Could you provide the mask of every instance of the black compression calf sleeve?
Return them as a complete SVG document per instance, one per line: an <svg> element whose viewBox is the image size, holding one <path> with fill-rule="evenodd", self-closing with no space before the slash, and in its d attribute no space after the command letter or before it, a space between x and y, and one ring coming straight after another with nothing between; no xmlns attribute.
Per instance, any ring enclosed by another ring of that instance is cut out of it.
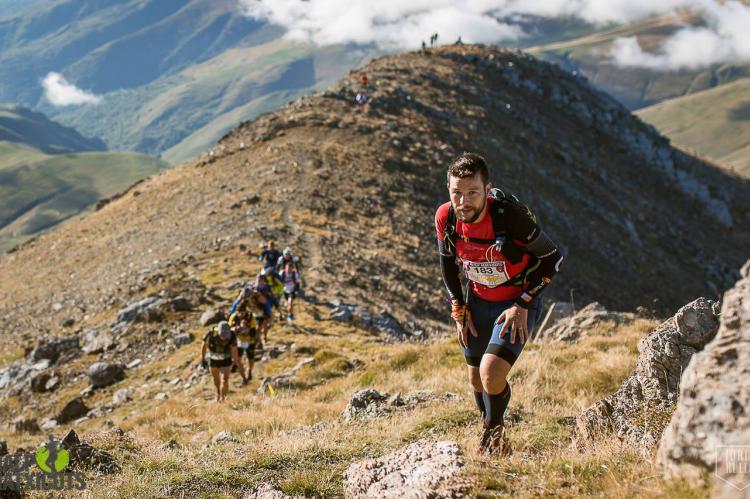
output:
<svg viewBox="0 0 750 499"><path fill-rule="evenodd" d="M511 397L511 389L509 383L506 382L506 386L501 393L492 395L484 392L484 403L486 410L485 422L487 427L492 427L504 424L504 415Z"/></svg>
<svg viewBox="0 0 750 499"><path fill-rule="evenodd" d="M479 392L474 391L475 401L478 409L482 414L483 417L486 417L486 413L484 401L484 393L483 391Z"/></svg>

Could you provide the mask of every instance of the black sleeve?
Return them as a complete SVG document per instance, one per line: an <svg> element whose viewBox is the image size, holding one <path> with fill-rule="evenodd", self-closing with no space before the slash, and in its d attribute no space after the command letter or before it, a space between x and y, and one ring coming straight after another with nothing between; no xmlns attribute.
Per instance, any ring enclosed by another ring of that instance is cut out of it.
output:
<svg viewBox="0 0 750 499"><path fill-rule="evenodd" d="M515 302L523 308L528 308L532 301L539 296L542 291L552 280L554 276L559 270L563 260L563 256L556 245L536 222L536 218L529 210L517 205L510 205L508 211L508 235L526 251L536 257L536 261L527 269L524 279L527 283L525 291Z"/></svg>
<svg viewBox="0 0 750 499"><path fill-rule="evenodd" d="M443 241L438 240L438 248L442 278L451 300L456 300L463 305L464 303L459 275L459 268L455 260L455 255L449 253L446 249Z"/></svg>

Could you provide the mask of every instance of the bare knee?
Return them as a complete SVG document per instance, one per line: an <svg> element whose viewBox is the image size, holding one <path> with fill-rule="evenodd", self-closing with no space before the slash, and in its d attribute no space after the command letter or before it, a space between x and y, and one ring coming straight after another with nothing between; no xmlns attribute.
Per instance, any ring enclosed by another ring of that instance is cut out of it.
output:
<svg viewBox="0 0 750 499"><path fill-rule="evenodd" d="M468 370L469 380L475 392L479 392L483 391L483 386L480 375L478 367L468 366Z"/></svg>
<svg viewBox="0 0 750 499"><path fill-rule="evenodd" d="M510 369L510 365L504 360L493 355L485 355L480 365L479 371L482 387L487 393L494 394L500 393L505 388L507 375Z"/></svg>

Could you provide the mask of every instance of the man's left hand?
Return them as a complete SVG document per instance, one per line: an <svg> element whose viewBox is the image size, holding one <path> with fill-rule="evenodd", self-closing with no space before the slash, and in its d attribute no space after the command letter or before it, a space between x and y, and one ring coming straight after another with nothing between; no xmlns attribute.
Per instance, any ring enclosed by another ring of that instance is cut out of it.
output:
<svg viewBox="0 0 750 499"><path fill-rule="evenodd" d="M521 343L525 343L529 336L527 325L528 310L516 305L514 305L502 312L496 321L496 323L505 320L499 335L501 339L505 333L510 329L511 333L511 343L515 343L517 334L520 337Z"/></svg>

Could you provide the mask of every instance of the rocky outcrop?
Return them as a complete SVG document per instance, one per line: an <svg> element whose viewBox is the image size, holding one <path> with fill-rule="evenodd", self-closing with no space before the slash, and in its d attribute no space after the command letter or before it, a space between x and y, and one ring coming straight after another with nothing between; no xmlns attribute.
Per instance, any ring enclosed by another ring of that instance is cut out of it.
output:
<svg viewBox="0 0 750 499"><path fill-rule="evenodd" d="M398 393L391 395L386 393L382 394L374 389L370 388L354 392L341 416L347 421L384 416L397 411L410 410L436 400L458 399L459 395L450 392L440 395L430 390L411 391L405 397Z"/></svg>
<svg viewBox="0 0 750 499"><path fill-rule="evenodd" d="M84 416L88 413L89 409L84 403L81 397L76 397L67 403L60 411L54 419L60 424L74 420Z"/></svg>
<svg viewBox="0 0 750 499"><path fill-rule="evenodd" d="M466 493L466 483L458 476L464 465L464 461L461 450L457 443L450 441L435 441L421 440L401 449L381 457L354 463L346 470L344 488L346 498L384 497L445 498L464 497Z"/></svg>
<svg viewBox="0 0 750 499"><path fill-rule="evenodd" d="M44 360L48 360L52 365L65 353L77 350L79 346L79 342L77 337L71 337L69 338L55 338L41 342L30 352L28 357L29 363L35 363Z"/></svg>
<svg viewBox="0 0 750 499"><path fill-rule="evenodd" d="M110 474L119 472L120 468L115 459L111 454L105 451L95 448L89 444L81 441L74 430L70 430L60 442L60 445L68 451L70 456L70 464L73 468L78 469L96 471L103 474Z"/></svg>
<svg viewBox="0 0 750 499"><path fill-rule="evenodd" d="M554 326L561 320L572 316L574 312L573 304L569 302L553 302L548 306L547 311L542 321L538 326L535 331L532 332L532 337L536 339L540 338L544 333L544 331Z"/></svg>
<svg viewBox="0 0 750 499"><path fill-rule="evenodd" d="M160 309L167 303L156 295L130 304L126 307L118 312L116 323L149 322L159 320L161 317Z"/></svg>
<svg viewBox="0 0 750 499"><path fill-rule="evenodd" d="M631 313L615 312L607 311L602 305L597 302L593 302L582 309L574 315L559 319L555 324L542 328L537 335L536 339L543 340L545 339L555 341L575 341L587 335L599 324L606 322L614 324L618 324L630 321L634 319L635 315Z"/></svg>
<svg viewBox="0 0 750 499"><path fill-rule="evenodd" d="M664 468L668 476L696 479L705 471L714 472L720 479L715 482L714 489L718 496L735 497L742 496L737 490L750 486L750 399L750 298L750 265L743 267L743 278L730 290L725 293L721 314L721 324L715 338L699 353L695 355L682 376L679 402L659 445L657 460ZM750 497L750 488L745 488L743 497Z"/></svg>
<svg viewBox="0 0 750 499"><path fill-rule="evenodd" d="M217 323L225 319L225 316L223 312L219 310L207 310L201 314L199 321L202 326L206 326Z"/></svg>
<svg viewBox="0 0 750 499"><path fill-rule="evenodd" d="M719 327L717 303L704 298L700 298L683 307L671 318L664 322L639 342L639 356L636 368L615 393L591 406L577 417L578 436L585 439L611 431L644 453L649 453L655 446L674 409L679 391L681 375L693 355L702 349L715 335Z"/></svg>
<svg viewBox="0 0 750 499"><path fill-rule="evenodd" d="M115 363L97 362L88 367L87 373L92 387L97 388L108 386L123 379L125 376L123 366Z"/></svg>
<svg viewBox="0 0 750 499"><path fill-rule="evenodd" d="M334 300L331 304L332 308L329 313L329 320L349 322L364 328L372 330L379 333L384 333L401 340L405 335L405 331L397 320L385 311L379 314L374 314L360 305L345 303L340 300Z"/></svg>

